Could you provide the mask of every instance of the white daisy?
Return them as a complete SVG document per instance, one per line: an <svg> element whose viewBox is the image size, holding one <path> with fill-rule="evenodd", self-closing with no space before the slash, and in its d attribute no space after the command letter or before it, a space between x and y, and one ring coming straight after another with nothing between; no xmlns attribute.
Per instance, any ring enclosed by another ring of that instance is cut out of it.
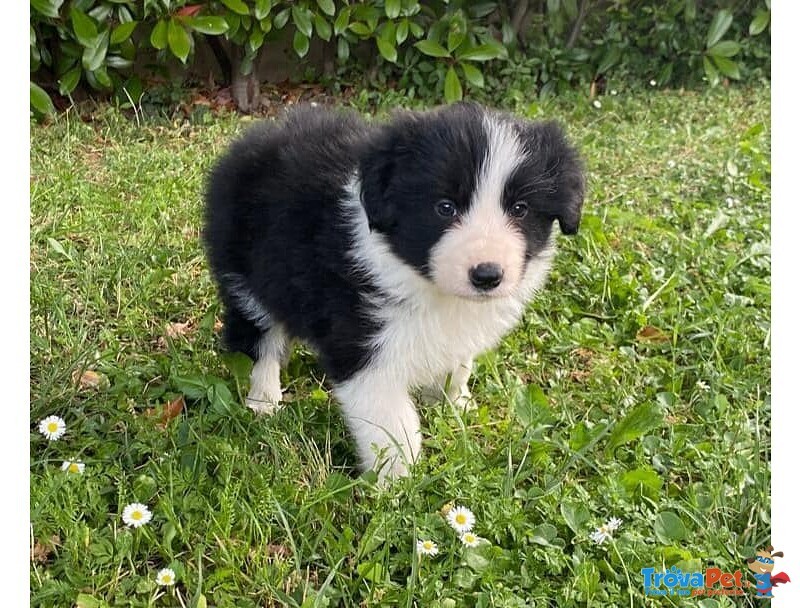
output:
<svg viewBox="0 0 800 608"><path fill-rule="evenodd" d="M611 517L606 523L606 527L610 532L616 531L620 527L622 523L622 519L615 517Z"/></svg>
<svg viewBox="0 0 800 608"><path fill-rule="evenodd" d="M600 109L602 106L601 102L599 100L595 99L593 102L593 106L596 108Z"/></svg>
<svg viewBox="0 0 800 608"><path fill-rule="evenodd" d="M122 518L125 524L137 528L149 522L152 518L152 514L146 505L139 503L132 503L125 507L122 514Z"/></svg>
<svg viewBox="0 0 800 608"><path fill-rule="evenodd" d="M612 89L610 92L610 93L612 96L616 96L618 93L619 92L615 89Z"/></svg>
<svg viewBox="0 0 800 608"><path fill-rule="evenodd" d="M649 82L650 85L652 86L656 86L657 83L655 79L651 79Z"/></svg>
<svg viewBox="0 0 800 608"><path fill-rule="evenodd" d="M65 433L66 427L65 421L62 418L52 415L40 421L38 429L47 439L52 441L57 440Z"/></svg>
<svg viewBox="0 0 800 608"><path fill-rule="evenodd" d="M163 568L157 573L156 578L156 584L164 586L170 586L175 584L176 578L175 573L172 569L168 568Z"/></svg>
<svg viewBox="0 0 800 608"><path fill-rule="evenodd" d="M456 506L447 512L447 520L451 527L452 527L460 534L471 530L475 523L475 517L472 511L465 507L461 506Z"/></svg>
<svg viewBox="0 0 800 608"><path fill-rule="evenodd" d="M460 537L462 544L467 547L472 548L476 547L484 540L471 532L464 532Z"/></svg>
<svg viewBox="0 0 800 608"><path fill-rule="evenodd" d="M417 553L421 555L426 555L432 557L438 555L438 547L436 543L431 540L417 540Z"/></svg>
<svg viewBox="0 0 800 608"><path fill-rule="evenodd" d="M590 535L591 540L598 544L602 544L606 540L612 537L612 532L607 525L603 525L598 528L593 532Z"/></svg>
<svg viewBox="0 0 800 608"><path fill-rule="evenodd" d="M62 463L61 470L66 472L71 473L83 474L85 468L85 464L81 460L73 458L74 459L67 460Z"/></svg>

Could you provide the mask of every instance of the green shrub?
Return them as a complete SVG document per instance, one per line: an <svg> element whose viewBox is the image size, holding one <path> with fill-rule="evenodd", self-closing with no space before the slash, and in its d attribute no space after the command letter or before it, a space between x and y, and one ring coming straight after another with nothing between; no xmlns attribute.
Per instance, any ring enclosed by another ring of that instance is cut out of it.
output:
<svg viewBox="0 0 800 608"><path fill-rule="evenodd" d="M379 85L393 81L407 96L461 100L465 89L483 89L489 75L497 86L516 76L527 79L540 95L547 95L603 77L655 80L660 85L688 85L769 74L769 2L749 0L670 0L659 4L643 0L571 0L474 2L465 0L368 0L360 2L336 0L30 0L31 110L39 115L53 111L47 89L69 97L80 85L103 94L115 93L123 103L136 103L144 88L131 68L142 63L142 46L156 51L156 64L163 66L171 56L190 65L197 43L208 43L240 108L249 110L258 87L252 70L261 52L287 28L296 54L304 58L313 39L335 46L341 73L371 73ZM366 64L350 52L357 46L374 48Z"/></svg>

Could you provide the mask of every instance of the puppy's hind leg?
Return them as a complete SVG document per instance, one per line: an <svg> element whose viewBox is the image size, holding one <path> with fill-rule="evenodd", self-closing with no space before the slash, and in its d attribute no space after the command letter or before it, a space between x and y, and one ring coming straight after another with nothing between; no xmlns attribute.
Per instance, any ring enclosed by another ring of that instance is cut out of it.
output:
<svg viewBox="0 0 800 608"><path fill-rule="evenodd" d="M280 372L281 364L285 357L289 341L281 326L274 325L263 333L257 347L256 359L251 374L251 388L246 400L247 406L258 413L271 414L277 411L282 397L280 382Z"/></svg>

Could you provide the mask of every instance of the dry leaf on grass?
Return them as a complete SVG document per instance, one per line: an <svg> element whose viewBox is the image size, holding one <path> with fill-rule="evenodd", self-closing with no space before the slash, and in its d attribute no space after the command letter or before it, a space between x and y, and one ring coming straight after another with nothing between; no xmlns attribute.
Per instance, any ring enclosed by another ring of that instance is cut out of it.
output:
<svg viewBox="0 0 800 608"><path fill-rule="evenodd" d="M104 390L108 388L110 384L108 378L104 374L91 370L83 370L75 369L72 374L72 380L74 385L83 390Z"/></svg>
<svg viewBox="0 0 800 608"><path fill-rule="evenodd" d="M166 330L167 337L174 339L183 336L187 336L192 334L194 330L192 322L190 321L185 323L177 322L168 324Z"/></svg>
<svg viewBox="0 0 800 608"><path fill-rule="evenodd" d="M276 544L268 544L266 547L266 552L267 556L272 557L276 557L282 559L287 559L291 556L291 552L290 548L284 545Z"/></svg>
<svg viewBox="0 0 800 608"><path fill-rule="evenodd" d="M163 406L163 409L157 408L150 408L145 411L145 416L159 416L159 422L157 426L165 429L169 422L179 416L185 406L184 397L181 395L170 401Z"/></svg>
<svg viewBox="0 0 800 608"><path fill-rule="evenodd" d="M165 336L160 336L157 341L157 345L159 349L164 350L167 348L167 339L175 340L182 337L187 338L193 334L196 328L191 320L186 322L175 322L167 324L165 331Z"/></svg>
<svg viewBox="0 0 800 608"><path fill-rule="evenodd" d="M57 535L52 535L49 540L43 541L39 540L35 542L31 550L31 560L39 564L44 564L48 562L56 547L61 545L60 537Z"/></svg>
<svg viewBox="0 0 800 608"><path fill-rule="evenodd" d="M648 325L638 331L636 337L638 341L653 342L669 342L670 337L658 328Z"/></svg>

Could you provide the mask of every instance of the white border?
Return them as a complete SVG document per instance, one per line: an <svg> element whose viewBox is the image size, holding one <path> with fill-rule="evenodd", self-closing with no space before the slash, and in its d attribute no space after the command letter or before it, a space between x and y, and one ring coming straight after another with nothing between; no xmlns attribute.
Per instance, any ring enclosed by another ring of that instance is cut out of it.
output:
<svg viewBox="0 0 800 608"><path fill-rule="evenodd" d="M784 551L785 557L776 559L775 573L785 571L793 581L773 590L772 606L776 608L800 607L800 524L798 518L800 483L798 440L800 399L798 392L796 367L800 356L800 321L797 314L800 250L796 229L799 220L797 186L798 109L798 78L796 63L800 53L797 31L800 6L792 0L779 0L772 3L772 198L772 377L772 543L777 551Z"/></svg>
<svg viewBox="0 0 800 608"><path fill-rule="evenodd" d="M4 338L7 348L2 362L4 395L2 407L4 422L0 427L0 461L4 463L3 472L4 495L11 500L0 501L0 518L3 522L3 552L6 558L0 573L0 587L3 591L3 603L10 606L25 606L29 604L29 430L29 360L30 355L29 258L29 92L24 82L29 81L29 61L19 61L20 56L29 57L29 3L11 2L4 6L8 25L0 38L0 56L7 58L4 66L5 92L0 98L0 130L5 148L2 162L4 194L3 199L3 220L0 224L0 237L3 283L9 287L0 301L0 317L4 322Z"/></svg>

